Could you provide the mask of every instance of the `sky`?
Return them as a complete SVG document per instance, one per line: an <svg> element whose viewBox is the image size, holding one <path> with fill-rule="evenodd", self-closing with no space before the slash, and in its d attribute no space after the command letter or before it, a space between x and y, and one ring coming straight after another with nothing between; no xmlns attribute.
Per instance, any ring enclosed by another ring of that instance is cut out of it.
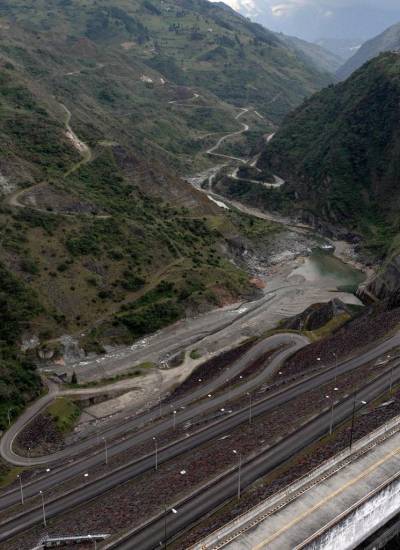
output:
<svg viewBox="0 0 400 550"><path fill-rule="evenodd" d="M394 23L400 22L400 0L224 0L226 4L275 31L298 36L307 40L314 41L323 38L366 40L378 34Z"/></svg>

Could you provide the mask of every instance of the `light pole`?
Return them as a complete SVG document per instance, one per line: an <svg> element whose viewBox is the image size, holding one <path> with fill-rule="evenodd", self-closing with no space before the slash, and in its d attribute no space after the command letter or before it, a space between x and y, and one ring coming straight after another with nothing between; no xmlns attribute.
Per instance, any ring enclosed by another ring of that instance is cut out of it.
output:
<svg viewBox="0 0 400 550"><path fill-rule="evenodd" d="M390 376L390 380L389 391L389 395L393 394L392 393L393 377L393 366L391 367Z"/></svg>
<svg viewBox="0 0 400 550"><path fill-rule="evenodd" d="M40 491L40 493L42 501L42 505L43 519L43 523L44 527L47 527L46 517L45 510L44 496L43 491Z"/></svg>
<svg viewBox="0 0 400 550"><path fill-rule="evenodd" d="M173 410L173 428L175 431L176 427L176 419L177 411L175 410Z"/></svg>
<svg viewBox="0 0 400 550"><path fill-rule="evenodd" d="M107 442L105 437L102 437L103 443L104 441L105 458L105 464L108 465L108 451Z"/></svg>
<svg viewBox="0 0 400 550"><path fill-rule="evenodd" d="M330 398L329 394L324 397L331 400L331 404L330 407L331 411L330 418L330 425L329 434L332 435L333 427L333 420L334 402L333 397Z"/></svg>
<svg viewBox="0 0 400 550"><path fill-rule="evenodd" d="M166 503L165 504L164 509L165 507L164 516L164 549L166 550L167 548L167 519L168 511ZM177 514L178 512L175 508L171 508L170 510L173 514Z"/></svg>
<svg viewBox="0 0 400 550"><path fill-rule="evenodd" d="M252 395L249 391L247 394L249 397L249 423L251 426L252 420Z"/></svg>
<svg viewBox="0 0 400 550"><path fill-rule="evenodd" d="M94 544L94 550L97 550L97 542L95 537L92 537L92 535L88 535L89 540L93 540Z"/></svg>
<svg viewBox="0 0 400 550"><path fill-rule="evenodd" d="M11 424L11 418L10 413L12 409L13 408L9 408L7 412L8 420L8 426L12 425Z"/></svg>
<svg viewBox="0 0 400 550"><path fill-rule="evenodd" d="M155 469L157 472L158 468L158 445L157 438L155 437L153 437L154 442L155 446Z"/></svg>
<svg viewBox="0 0 400 550"><path fill-rule="evenodd" d="M238 456L238 488L237 493L238 499L240 502L241 490L241 463L242 461L241 456L241 452L234 449L232 452L236 455Z"/></svg>
<svg viewBox="0 0 400 550"><path fill-rule="evenodd" d="M352 419L350 437L350 441L349 448L350 452L351 452L353 440L353 434L355 418L356 405L357 401L357 396L355 395L354 399L352 415ZM361 402L360 400L361 405L365 405L368 403L367 402L362 400Z"/></svg>
<svg viewBox="0 0 400 550"><path fill-rule="evenodd" d="M162 415L162 406L161 393L159 396L159 416L161 419Z"/></svg>
<svg viewBox="0 0 400 550"><path fill-rule="evenodd" d="M23 473L17 475L17 476L19 479L20 487L21 503L23 506L24 502L24 497L22 481L22 474Z"/></svg>

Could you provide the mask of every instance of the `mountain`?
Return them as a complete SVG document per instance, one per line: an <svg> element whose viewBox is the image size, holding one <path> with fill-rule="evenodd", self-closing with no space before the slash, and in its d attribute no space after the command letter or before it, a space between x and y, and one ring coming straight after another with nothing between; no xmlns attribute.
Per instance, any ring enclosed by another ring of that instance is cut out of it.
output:
<svg viewBox="0 0 400 550"><path fill-rule="evenodd" d="M361 46L365 40L359 39L361 38L356 39L350 38L346 39L338 38L319 38L314 42L319 46L331 52L335 55L342 59L342 64L355 54Z"/></svg>
<svg viewBox="0 0 400 550"><path fill-rule="evenodd" d="M251 249L251 238L246 236L247 221L230 212L229 216L181 178L181 174L193 174L216 163L205 153L219 135L237 130L239 107L252 106L244 118L253 125L247 136L249 146L261 136L293 107L330 80L265 28L250 22L226 6L199 0L114 0L3 0L0 4L0 300L0 376L9 383L0 385L0 425L5 426L9 407L15 411L40 391L40 381L26 355L20 356L20 349L39 345L47 356L57 357L62 348L57 338L63 334L76 334L85 350L101 351L103 343L129 342L191 313L231 302L255 292L248 275L234 263L236 241Z"/></svg>
<svg viewBox="0 0 400 550"><path fill-rule="evenodd" d="M387 262L393 267L385 269L381 278L372 286L373 293L381 297L400 287L400 271L395 269L392 265L400 265L400 230L398 213L400 202L400 130L398 122L400 115L400 54L386 53L370 61L344 82L321 91L288 116L275 136L269 143L259 159L258 168L278 175L287 181L282 191L264 192L263 199L265 208L275 206L306 221L320 227L332 225L362 237L364 249L378 260Z"/></svg>
<svg viewBox="0 0 400 550"><path fill-rule="evenodd" d="M400 22L387 29L379 35L364 43L357 51L337 72L337 77L342 80L347 78L356 70L361 67L364 63L383 52L396 50L400 49Z"/></svg>
<svg viewBox="0 0 400 550"><path fill-rule="evenodd" d="M129 80L143 77L147 80L141 83L142 88L154 88L147 94L158 100L171 100L170 85L165 88L160 84L160 77L172 86L199 87L225 101L241 107L246 103L255 104L260 112L276 122L305 97L329 83L329 79L299 57L296 52L281 42L275 34L243 17L223 4L215 4L202 0L171 0L164 2L160 0L126 0L96 1L68 0L52 3L50 10L43 1L32 4L26 0L6 0L0 4L0 17L5 18L1 30L8 49L15 40L14 53L20 48L18 61L36 61L39 39L47 51L41 67L41 79L47 80L50 71L58 80L68 72L75 73L84 70L86 74L94 69L99 79L107 74L121 80L122 75ZM108 103L118 103L121 112L125 106L132 108L132 98L123 97L122 83L117 81L108 92L111 97ZM54 65L58 63L62 55L62 65L66 69L64 75L60 67L56 76ZM146 128L146 135L154 132L154 128ZM55 49L53 56L49 49Z"/></svg>
<svg viewBox="0 0 400 550"><path fill-rule="evenodd" d="M297 37L287 36L283 34L278 34L279 38L284 42L296 49L303 58L308 62L312 63L320 71L334 74L343 63L343 58L333 53L321 46L298 38Z"/></svg>

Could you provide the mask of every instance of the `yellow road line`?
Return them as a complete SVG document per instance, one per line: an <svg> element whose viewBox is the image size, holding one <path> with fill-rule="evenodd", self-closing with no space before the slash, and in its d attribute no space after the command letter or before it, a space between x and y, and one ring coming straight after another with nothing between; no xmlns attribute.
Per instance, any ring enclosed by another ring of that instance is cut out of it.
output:
<svg viewBox="0 0 400 550"><path fill-rule="evenodd" d="M260 550L270 543L286 531L298 523L303 519L311 514L316 510L351 486L358 482L362 479L366 477L372 472L378 468L389 459L393 457L400 452L400 446L398 448L384 456L384 457L372 465L362 473L326 497L321 500L315 505L295 518L268 538L263 540L262 542L252 548L252 550Z"/></svg>

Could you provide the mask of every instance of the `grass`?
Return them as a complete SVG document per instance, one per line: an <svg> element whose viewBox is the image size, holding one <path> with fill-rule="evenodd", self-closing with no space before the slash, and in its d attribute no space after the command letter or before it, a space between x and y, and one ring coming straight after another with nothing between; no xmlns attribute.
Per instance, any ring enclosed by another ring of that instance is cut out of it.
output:
<svg viewBox="0 0 400 550"><path fill-rule="evenodd" d="M81 410L78 405L71 400L65 397L58 397L45 411L51 416L60 432L65 433L71 432L81 414Z"/></svg>
<svg viewBox="0 0 400 550"><path fill-rule="evenodd" d="M193 349L195 350L191 350L190 354L190 358L193 360L197 360L197 359L201 358L202 355L201 354L197 349Z"/></svg>
<svg viewBox="0 0 400 550"><path fill-rule="evenodd" d="M0 488L2 489L12 484L17 478L17 476L23 472L23 468L19 467L12 467L4 464L0 464Z"/></svg>
<svg viewBox="0 0 400 550"><path fill-rule="evenodd" d="M316 330L312 331L305 331L301 332L306 336L313 342L324 339L332 334L346 323L352 319L351 315L347 313L344 313L333 318L327 323L323 326Z"/></svg>

